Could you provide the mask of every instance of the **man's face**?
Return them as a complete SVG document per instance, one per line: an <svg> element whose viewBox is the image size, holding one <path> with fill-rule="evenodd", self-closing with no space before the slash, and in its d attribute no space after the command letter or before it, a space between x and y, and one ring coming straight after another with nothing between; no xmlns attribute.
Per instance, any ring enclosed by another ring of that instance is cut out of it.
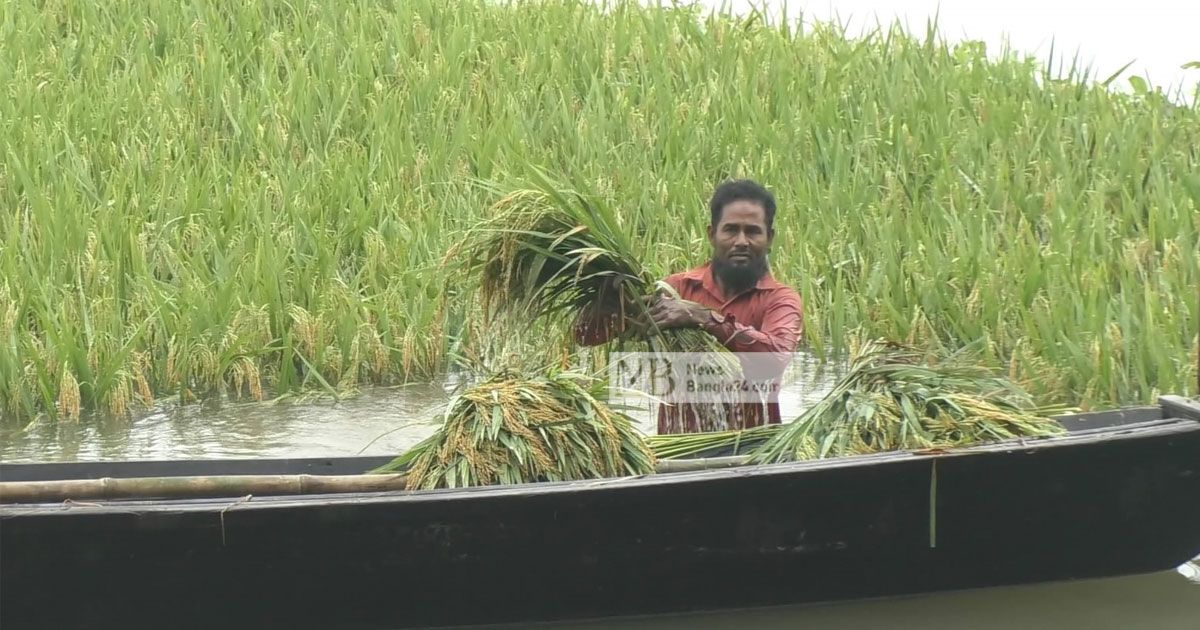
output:
<svg viewBox="0 0 1200 630"><path fill-rule="evenodd" d="M736 200L726 205L722 212L720 222L715 226L709 226L708 233L713 250L714 268L724 276L723 280L737 288L747 288L766 272L766 258L773 240L773 233L767 229L765 210L760 203L746 200Z"/></svg>

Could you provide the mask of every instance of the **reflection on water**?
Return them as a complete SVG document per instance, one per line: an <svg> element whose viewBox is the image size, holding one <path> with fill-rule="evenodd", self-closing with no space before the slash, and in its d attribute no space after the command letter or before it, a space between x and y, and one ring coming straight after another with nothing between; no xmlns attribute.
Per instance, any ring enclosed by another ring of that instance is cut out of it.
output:
<svg viewBox="0 0 1200 630"><path fill-rule="evenodd" d="M7 426L0 435L0 462L188 459L267 458L397 454L429 435L454 390L454 381L441 384L419 384L370 390L341 402L277 403L234 403L163 407L130 420L88 419L78 422L41 422L23 430ZM779 402L784 419L794 417L827 393L838 376L841 365L824 366L811 354L797 353L785 378ZM629 412L648 435L656 430L650 401L627 397L622 404L637 404Z"/></svg>
<svg viewBox="0 0 1200 630"><path fill-rule="evenodd" d="M1200 556L1194 560L1181 566L1177 570L1177 572L1193 583L1200 585Z"/></svg>

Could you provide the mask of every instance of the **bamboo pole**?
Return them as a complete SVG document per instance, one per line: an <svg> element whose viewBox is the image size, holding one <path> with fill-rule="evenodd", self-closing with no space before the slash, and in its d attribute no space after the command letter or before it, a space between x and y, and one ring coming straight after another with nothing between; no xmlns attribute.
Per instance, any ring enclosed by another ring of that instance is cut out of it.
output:
<svg viewBox="0 0 1200 630"><path fill-rule="evenodd" d="M111 478L40 481L0 482L0 503L35 503L96 500L151 498L210 498L221 497L317 494L404 490L406 478L404 474L326 476L301 474L297 475L250 475Z"/></svg>
<svg viewBox="0 0 1200 630"><path fill-rule="evenodd" d="M164 498L168 499L317 494L396 491L405 489L406 474L321 475L245 475L75 479L67 480L0 482L0 503L41 503L73 501ZM686 460L661 460L656 467L657 473L671 473L733 467L745 464L745 456Z"/></svg>

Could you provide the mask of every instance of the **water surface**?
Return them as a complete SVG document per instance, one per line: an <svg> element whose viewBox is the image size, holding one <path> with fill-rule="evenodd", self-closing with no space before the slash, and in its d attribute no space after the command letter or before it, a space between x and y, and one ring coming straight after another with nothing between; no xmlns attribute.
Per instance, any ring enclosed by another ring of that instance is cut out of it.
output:
<svg viewBox="0 0 1200 630"><path fill-rule="evenodd" d="M1200 567L1190 563L1178 571L1117 578L986 589L864 601L723 611L719 612L575 622L490 626L497 629L526 628L533 630L678 630L700 628L718 630L848 629L927 630L969 629L974 630L1195 630L1200 627L1200 578L1189 579L1180 573L1200 574Z"/></svg>
<svg viewBox="0 0 1200 630"><path fill-rule="evenodd" d="M183 407L169 403L125 421L90 417L78 422L39 422L27 427L6 426L0 429L0 460L5 462L267 458L397 454L431 434L459 382L449 379L443 383L427 383L369 390L342 401L200 404ZM797 353L785 377L779 405L784 418L792 418L827 393L844 367L840 364L824 365L809 353ZM656 430L650 402L633 396L621 397L622 404L634 404L638 407L629 413L647 436Z"/></svg>

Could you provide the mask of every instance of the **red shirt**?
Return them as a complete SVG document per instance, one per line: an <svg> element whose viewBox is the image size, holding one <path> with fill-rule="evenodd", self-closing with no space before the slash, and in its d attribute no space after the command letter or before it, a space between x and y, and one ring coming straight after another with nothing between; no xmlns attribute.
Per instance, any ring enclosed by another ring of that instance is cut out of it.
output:
<svg viewBox="0 0 1200 630"><path fill-rule="evenodd" d="M776 281L768 271L752 288L727 298L716 285L709 263L688 271L671 275L664 280L677 291L682 299L698 303L714 310L712 322L702 327L731 351L767 353L763 361L755 361L755 379L778 379L786 368L803 332L803 302L794 290ZM772 393L765 406L754 403L743 403L730 430L749 428L767 423L778 424L781 420L777 397ZM659 434L702 431L708 429L698 426L694 412L682 405L672 410L662 405L658 415L658 430ZM614 331L611 318L607 325L590 326L581 320L575 328L576 339L580 344L595 345L606 341Z"/></svg>

